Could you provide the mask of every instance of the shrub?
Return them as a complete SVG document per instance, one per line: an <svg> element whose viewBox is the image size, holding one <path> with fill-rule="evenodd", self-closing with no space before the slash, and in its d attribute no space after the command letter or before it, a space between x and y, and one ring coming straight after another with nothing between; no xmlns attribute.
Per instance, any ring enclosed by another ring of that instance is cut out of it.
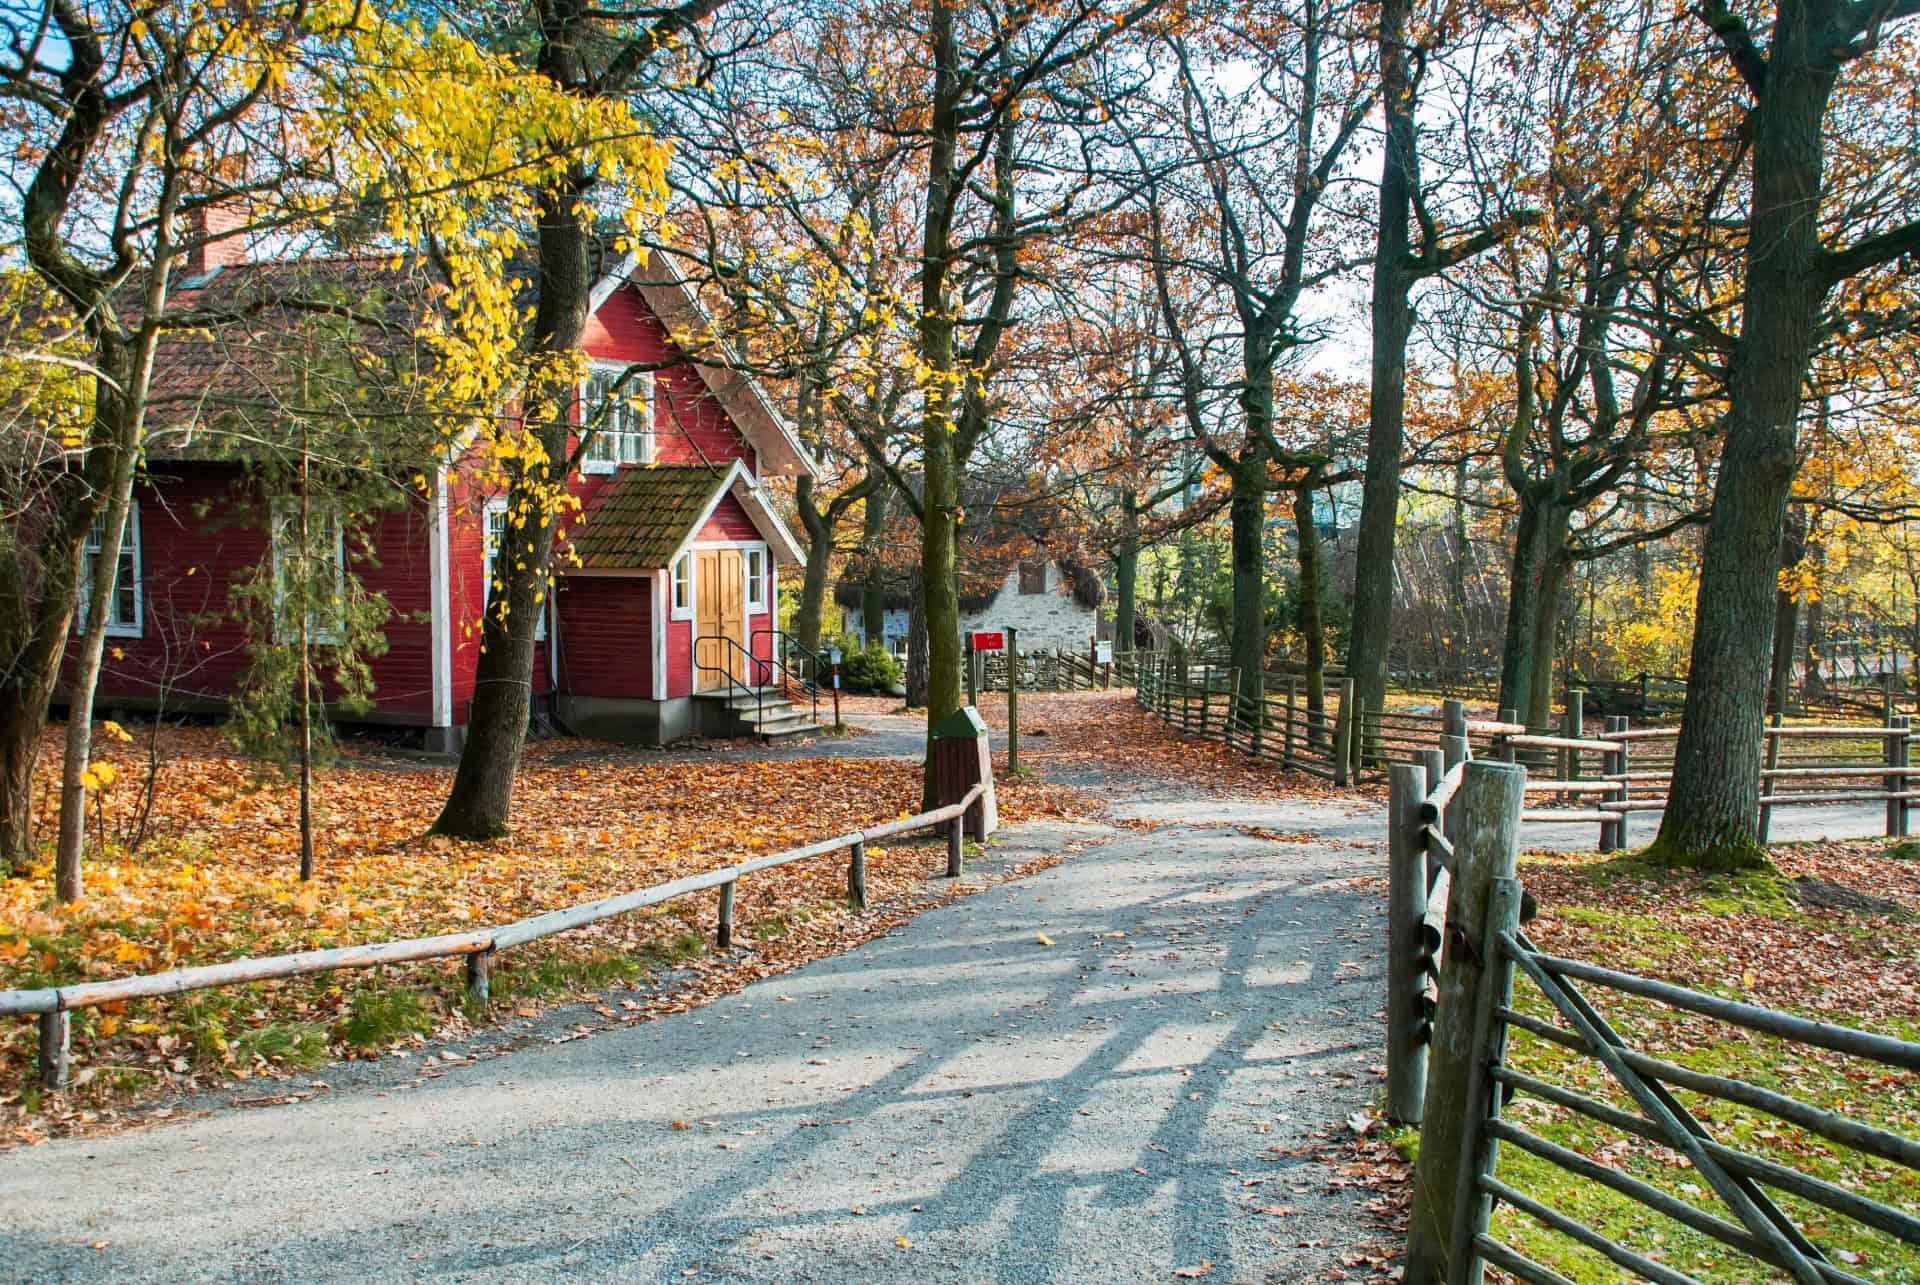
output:
<svg viewBox="0 0 1920 1285"><path fill-rule="evenodd" d="M849 689L868 691L888 691L902 681L900 665L881 647L876 645L857 651L848 651L843 654L842 671L844 685Z"/></svg>

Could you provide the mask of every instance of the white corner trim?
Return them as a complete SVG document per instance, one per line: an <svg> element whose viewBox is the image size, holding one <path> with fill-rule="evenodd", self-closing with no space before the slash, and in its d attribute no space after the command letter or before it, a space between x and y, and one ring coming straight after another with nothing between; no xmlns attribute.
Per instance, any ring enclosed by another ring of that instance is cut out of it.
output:
<svg viewBox="0 0 1920 1285"><path fill-rule="evenodd" d="M433 511L429 527L432 726L447 727L452 725L451 655L453 622L451 618L449 576L449 469L443 464L435 469Z"/></svg>
<svg viewBox="0 0 1920 1285"><path fill-rule="evenodd" d="M652 580L653 604L651 636L653 698L657 701L667 700L667 631L668 625L667 600L669 569L653 572Z"/></svg>

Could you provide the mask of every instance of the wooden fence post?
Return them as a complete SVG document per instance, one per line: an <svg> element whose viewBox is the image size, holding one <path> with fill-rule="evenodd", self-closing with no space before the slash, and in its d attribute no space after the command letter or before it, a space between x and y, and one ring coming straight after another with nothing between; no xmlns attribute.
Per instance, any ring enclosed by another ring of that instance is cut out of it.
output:
<svg viewBox="0 0 1920 1285"><path fill-rule="evenodd" d="M465 971L467 996L473 1004L483 1008L490 1002L490 981L495 952L491 949L471 953L466 956Z"/></svg>
<svg viewBox="0 0 1920 1285"><path fill-rule="evenodd" d="M1502 761L1511 763L1517 761L1516 750L1508 738L1505 743L1498 748L1493 756ZM1517 710L1511 707L1501 707L1498 711L1498 721L1508 724L1516 724L1520 722Z"/></svg>
<svg viewBox="0 0 1920 1285"><path fill-rule="evenodd" d="M1620 742L1618 757L1619 769L1622 779L1622 802L1630 799L1631 783L1630 779L1632 757L1631 741L1623 738ZM1615 824L1614 833L1617 849L1624 850L1629 846L1630 822L1630 813L1623 810ZM1630 725L1629 715L1620 715L1615 718L1615 730L1621 733L1628 732Z"/></svg>
<svg viewBox="0 0 1920 1285"><path fill-rule="evenodd" d="M1464 703L1456 698L1443 701L1442 712L1442 738L1452 736L1467 737L1467 731L1465 709Z"/></svg>
<svg viewBox="0 0 1920 1285"><path fill-rule="evenodd" d="M1446 775L1450 774L1456 766L1470 760L1470 746L1466 736L1449 734L1442 737L1441 751ZM1449 806L1444 814L1443 831L1448 840L1457 842L1460 812L1457 806Z"/></svg>
<svg viewBox="0 0 1920 1285"><path fill-rule="evenodd" d="M1296 735L1295 722L1299 691L1299 680L1297 675L1289 675L1288 679L1283 767L1291 770L1295 765L1295 751Z"/></svg>
<svg viewBox="0 0 1920 1285"><path fill-rule="evenodd" d="M1563 735L1570 739L1584 739L1583 691L1571 688L1566 694L1566 706L1563 718ZM1564 752L1565 764L1560 778L1570 781L1579 780L1581 771L1580 751L1570 749Z"/></svg>
<svg viewBox="0 0 1920 1285"><path fill-rule="evenodd" d="M978 707L979 674L979 654L973 650L971 633L964 639L964 656L966 667L967 691L967 705Z"/></svg>
<svg viewBox="0 0 1920 1285"><path fill-rule="evenodd" d="M1763 847L1768 844L1773 809L1769 796L1776 792L1776 778L1770 774L1778 768L1782 737L1777 735L1765 736L1764 766L1761 788L1757 829L1757 840ZM1782 724L1782 713L1777 710L1769 718L1769 728L1778 729Z"/></svg>
<svg viewBox="0 0 1920 1285"><path fill-rule="evenodd" d="M1457 1239L1459 1205L1475 1200L1475 1190L1459 1185L1464 1165L1479 1153L1482 1142L1470 1095L1476 1083L1485 1084L1484 1049L1475 1042L1477 1030L1494 1007L1491 960L1485 952L1495 881L1514 879L1526 773L1520 766L1479 759L1469 763L1450 810L1462 817L1448 902L1445 948L1435 1020L1428 1051L1429 1063L1419 1154L1415 1175L1405 1279L1408 1285L1464 1282L1471 1248Z"/></svg>
<svg viewBox="0 0 1920 1285"><path fill-rule="evenodd" d="M867 908L866 887L866 867L864 842L856 842L851 846L848 873L848 900L857 909L863 911Z"/></svg>
<svg viewBox="0 0 1920 1285"><path fill-rule="evenodd" d="M59 1089L66 1085L70 1067L70 1011L61 1010L41 1014L39 1021L38 1067L41 1084L47 1089Z"/></svg>
<svg viewBox="0 0 1920 1285"><path fill-rule="evenodd" d="M1890 702L1883 747L1884 762L1889 769L1901 766L1905 751L1905 732L1899 726L1899 717L1891 713ZM1887 837L1899 837L1904 809L1903 801L1890 796L1885 802L1885 833ZM1891 796L1904 789L1904 777L1890 770L1883 780L1883 791Z"/></svg>
<svg viewBox="0 0 1920 1285"><path fill-rule="evenodd" d="M1017 645L1017 629L1009 625L1006 630L1006 653L1008 664L1007 698L1008 706L1008 721L1007 738L1009 770L1010 774L1018 774L1018 718L1017 701L1019 685L1019 655Z"/></svg>
<svg viewBox="0 0 1920 1285"><path fill-rule="evenodd" d="M1908 793L1910 779L1904 771L1910 764L1910 740L1912 733L1912 715L1895 715L1895 722L1901 733L1896 742L1897 752L1896 763L1903 771L1897 778L1896 790L1903 794ZM1897 837L1906 837L1909 833L1910 799L1902 798L1895 801L1897 805Z"/></svg>
<svg viewBox="0 0 1920 1285"><path fill-rule="evenodd" d="M946 875L950 878L958 878L962 874L963 860L963 841L964 815L952 818L947 824L947 864Z"/></svg>
<svg viewBox="0 0 1920 1285"><path fill-rule="evenodd" d="M730 948L733 924L735 881L730 880L720 885L717 936L718 947L723 950Z"/></svg>
<svg viewBox="0 0 1920 1285"><path fill-rule="evenodd" d="M1341 786L1347 785L1353 776L1351 764L1355 741L1354 695L1355 681L1351 678L1342 680L1340 691L1340 709L1337 716L1333 752L1334 756L1335 784Z"/></svg>
<svg viewBox="0 0 1920 1285"><path fill-rule="evenodd" d="M1424 848L1417 842L1418 808L1427 793L1427 774L1422 764L1395 764L1389 766L1388 852L1389 878L1387 953L1387 1117L1394 1122L1417 1125L1421 1119L1427 1067L1425 1018L1422 1001L1425 985L1423 928L1427 909L1427 872Z"/></svg>
<svg viewBox="0 0 1920 1285"><path fill-rule="evenodd" d="M1502 951L1498 936L1519 930L1523 897L1521 882L1515 877L1493 879L1479 953L1486 969L1474 1004L1474 1022L1471 1047L1473 1054L1465 1096L1466 1134L1457 1183L1459 1193L1450 1244L1461 1248L1450 1265L1450 1280L1458 1285L1481 1285L1484 1267L1473 1247L1475 1238L1489 1230L1493 1204L1491 1196L1480 1190L1480 1179L1493 1176L1498 1156L1498 1141L1486 1126L1500 1117L1504 1096L1491 1078L1491 1068L1503 1060L1508 1026L1494 1016L1497 1009L1511 1006L1514 960Z"/></svg>

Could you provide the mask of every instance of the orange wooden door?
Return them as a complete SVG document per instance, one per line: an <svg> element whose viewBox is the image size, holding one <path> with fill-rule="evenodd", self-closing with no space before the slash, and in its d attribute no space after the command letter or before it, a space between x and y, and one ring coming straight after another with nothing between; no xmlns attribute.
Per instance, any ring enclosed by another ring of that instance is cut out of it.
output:
<svg viewBox="0 0 1920 1285"><path fill-rule="evenodd" d="M720 633L734 641L739 646L726 648L728 673L734 681L747 682L745 615L744 555L740 550L729 549L716 552L718 572Z"/></svg>
<svg viewBox="0 0 1920 1285"><path fill-rule="evenodd" d="M723 634L719 565L721 561L721 551L710 550L694 552L696 660L695 689L702 690L725 685L722 671L727 668L726 649L723 644L710 640Z"/></svg>
<svg viewBox="0 0 1920 1285"><path fill-rule="evenodd" d="M697 660L696 691L725 686L728 680L744 681L747 676L743 650L745 646L744 556L736 549L697 550L694 555L696 614ZM738 647L727 646L720 638L731 639Z"/></svg>

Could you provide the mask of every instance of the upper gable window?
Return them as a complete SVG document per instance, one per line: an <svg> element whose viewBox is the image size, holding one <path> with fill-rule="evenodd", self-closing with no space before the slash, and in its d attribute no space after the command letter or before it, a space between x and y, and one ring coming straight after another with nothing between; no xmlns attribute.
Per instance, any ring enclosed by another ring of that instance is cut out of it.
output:
<svg viewBox="0 0 1920 1285"><path fill-rule="evenodd" d="M636 372L628 376L626 364L595 362L580 387L581 429L594 433L582 461L583 472L610 473L623 464L649 464L654 458L653 412L654 380L653 372Z"/></svg>
<svg viewBox="0 0 1920 1285"><path fill-rule="evenodd" d="M1036 595L1046 592L1046 564L1042 562L1026 562L1021 564L1019 569L1020 581L1019 592L1024 595Z"/></svg>

